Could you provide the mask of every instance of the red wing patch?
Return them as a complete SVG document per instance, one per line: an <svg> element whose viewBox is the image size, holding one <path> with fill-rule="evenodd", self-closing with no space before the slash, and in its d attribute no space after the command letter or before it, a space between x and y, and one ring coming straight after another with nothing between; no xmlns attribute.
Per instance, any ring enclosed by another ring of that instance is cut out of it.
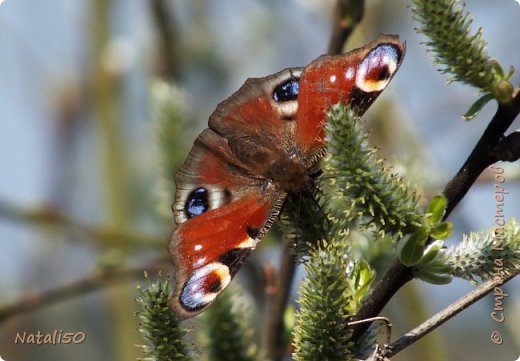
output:
<svg viewBox="0 0 520 361"><path fill-rule="evenodd" d="M312 154L324 146L324 125L326 121L326 113L332 105L341 102L348 104L361 116L368 108L387 85L398 69L404 56L405 46L394 36L380 36L374 41L361 48L352 51L348 53L334 56L323 55L315 60L303 70L300 81L300 89L298 97L297 128L296 139L302 154Z"/></svg>
<svg viewBox="0 0 520 361"><path fill-rule="evenodd" d="M173 256L176 273L175 277L176 285L174 296L171 301L171 305L180 317L187 318L199 313L211 304L229 283L256 245L260 233L265 227L269 227L272 217L273 201L270 197L263 199L254 195L250 195L216 209L210 210L180 225L174 233L170 245L170 252Z"/></svg>

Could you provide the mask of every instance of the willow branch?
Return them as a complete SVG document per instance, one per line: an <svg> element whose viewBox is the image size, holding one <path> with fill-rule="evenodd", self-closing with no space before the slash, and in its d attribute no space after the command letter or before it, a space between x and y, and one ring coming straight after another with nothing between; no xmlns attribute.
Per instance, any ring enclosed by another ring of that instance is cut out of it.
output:
<svg viewBox="0 0 520 361"><path fill-rule="evenodd" d="M284 314L289 298L291 286L294 278L294 274L296 267L295 258L291 251L293 247L292 242L286 237L280 261L280 270L277 282L275 282L275 286L269 298L270 301L267 306L267 319L265 324L264 339L264 344L263 348L268 359L274 361L281 360L285 357L286 346L284 338Z"/></svg>
<svg viewBox="0 0 520 361"><path fill-rule="evenodd" d="M516 274L512 274L503 279L492 279L485 282L443 310L439 312L423 323L397 340L389 346L385 347L382 353L383 356L389 358L420 339L470 306L502 285L506 283L516 276Z"/></svg>
<svg viewBox="0 0 520 361"><path fill-rule="evenodd" d="M113 226L93 226L84 224L73 218L53 208L44 206L31 208L25 208L12 205L4 201L0 200L0 218L4 218L17 222L22 222L37 226L53 226L62 227L68 230L82 234L92 240L98 245L107 247L113 245L115 241L119 241L126 248L135 248L164 247L164 236L145 233L135 230L123 230Z"/></svg>
<svg viewBox="0 0 520 361"><path fill-rule="evenodd" d="M446 213L448 216L455 207L465 195L480 174L489 166L493 164L497 161L497 157L495 153L495 149L502 139L505 133L520 112L520 90L517 88L511 103L507 105L499 105L496 113L469 157L455 176L446 186L443 192L448 201L448 205Z"/></svg>
<svg viewBox="0 0 520 361"><path fill-rule="evenodd" d="M510 104L500 104L494 116L470 155L457 173L448 183L443 192L447 199L448 205L444 218L445 220L462 199L482 172L489 166L497 161L494 150L502 139L505 133L520 112L520 92L517 88ZM353 317L354 321L365 319L377 316L388 302L401 287L413 278L412 270L400 264L399 260L395 260L385 275L378 284L370 296L362 306L357 314ZM352 340L358 340L371 323L355 324L350 328L353 332Z"/></svg>
<svg viewBox="0 0 520 361"><path fill-rule="evenodd" d="M165 77L170 80L178 79L180 72L178 48L177 25L168 6L169 1L165 0L152 0L150 3L152 14L155 20L153 23L155 24L159 38L159 58L160 56L159 72Z"/></svg>
<svg viewBox="0 0 520 361"><path fill-rule="evenodd" d="M91 292L97 291L112 285L134 279L144 277L144 271L155 273L159 273L162 269L159 264L151 264L146 266L134 268L96 272L82 279L73 282L67 285L53 289L37 291L27 294L22 298L10 304L0 306L0 325L11 318L21 314L38 310L48 305L60 302L65 301L71 298L81 296Z"/></svg>
<svg viewBox="0 0 520 361"><path fill-rule="evenodd" d="M334 15L333 25L328 50L328 54L339 54L343 52L344 45L355 28L362 18L364 13L364 0L337 0Z"/></svg>

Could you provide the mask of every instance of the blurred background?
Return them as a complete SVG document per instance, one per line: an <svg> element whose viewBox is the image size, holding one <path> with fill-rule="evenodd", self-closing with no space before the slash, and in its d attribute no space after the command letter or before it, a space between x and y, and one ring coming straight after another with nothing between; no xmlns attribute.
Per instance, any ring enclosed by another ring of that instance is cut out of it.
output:
<svg viewBox="0 0 520 361"><path fill-rule="evenodd" d="M145 284L142 271L172 273L166 248L173 223L169 210L172 185L166 180L175 170L161 168L153 122L155 105L168 100L185 123L175 129L183 136L171 149L181 162L197 134L206 127L208 117L219 102L237 90L246 78L268 75L286 67L303 66L327 50L335 4L334 0L198 0L194 1L132 0L50 0L46 1L6 0L0 7L0 285L0 356L5 360L135 360L139 355L136 310L137 284ZM421 185L427 197L439 192L461 166L494 113L496 105L490 102L473 122L464 122L461 117L477 97L476 90L459 84L447 85L447 77L436 71L413 21L407 0L367 0L364 19L351 37L346 48L359 47L381 33L396 33L407 42L407 54L399 73L366 116L374 143L405 177ZM504 287L509 296L504 302L506 321L499 324L491 319L494 300L491 294L398 356L394 360L515 360L520 354L520 284L517 278ZM467 4L475 19L474 29L483 26L489 54L503 65L520 67L520 34L517 30L520 7L514 0L474 1ZM448 286L431 286L417 281L407 285L383 312L394 324L393 334L396 338L473 288L468 282L456 280ZM451 242L458 242L465 232L493 227L495 209L492 172L484 173L451 217L455 227ZM15 344L16 333L55 332L83 332L87 338L82 344L30 345ZM506 218L520 215L520 166L504 163L507 194L505 205ZM505 340L499 347L489 340L492 330L500 330ZM276 261L276 243L259 249ZM45 306L27 312L23 310L43 298ZM261 269L263 256L255 256L251 262ZM519 74L514 75L512 84L519 84Z"/></svg>

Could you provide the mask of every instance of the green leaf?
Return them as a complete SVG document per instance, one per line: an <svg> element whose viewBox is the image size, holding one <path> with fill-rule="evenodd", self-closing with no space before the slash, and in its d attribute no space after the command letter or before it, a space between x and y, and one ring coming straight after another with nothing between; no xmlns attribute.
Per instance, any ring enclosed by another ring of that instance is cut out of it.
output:
<svg viewBox="0 0 520 361"><path fill-rule="evenodd" d="M375 277L375 272L371 269L369 264L365 261L361 261L359 262L358 262L356 282L356 287L358 290L362 290L367 289L373 281Z"/></svg>
<svg viewBox="0 0 520 361"><path fill-rule="evenodd" d="M476 101L472 104L468 111L463 115L464 120L469 121L476 117L476 116L485 105L491 100L495 98L495 95L491 93L487 93L481 97Z"/></svg>
<svg viewBox="0 0 520 361"><path fill-rule="evenodd" d="M356 312L364 298L365 298L375 277L375 272L366 261L359 261L354 263L353 272L348 276L351 281L351 291L353 300L349 305L347 311L352 314Z"/></svg>
<svg viewBox="0 0 520 361"><path fill-rule="evenodd" d="M431 225L435 224L442 220L443 215L444 216L447 205L447 201L445 195L435 195L427 207L426 216L426 221Z"/></svg>
<svg viewBox="0 0 520 361"><path fill-rule="evenodd" d="M427 246L420 261L420 264L427 264L433 260L436 257L443 246L443 242L440 240L436 240Z"/></svg>
<svg viewBox="0 0 520 361"><path fill-rule="evenodd" d="M403 265L408 266L412 266L417 264L420 260L423 254L424 248L429 235L427 228L421 228L410 236L408 239L403 242L404 244L400 252L400 260Z"/></svg>
<svg viewBox="0 0 520 361"><path fill-rule="evenodd" d="M440 240L448 238L452 233L453 229L453 226L451 222L442 222L432 227L430 231L430 236L435 239L439 239Z"/></svg>
<svg viewBox="0 0 520 361"><path fill-rule="evenodd" d="M438 274L445 273L451 274L452 273L454 268L453 267L446 258L443 257L442 259L435 259L431 262L427 264L423 265L421 262L419 265L419 272L417 273L434 273Z"/></svg>
<svg viewBox="0 0 520 361"><path fill-rule="evenodd" d="M421 273L417 275L417 279L418 278L426 282L437 285L442 285L449 284L452 280L452 275L443 274L427 273Z"/></svg>

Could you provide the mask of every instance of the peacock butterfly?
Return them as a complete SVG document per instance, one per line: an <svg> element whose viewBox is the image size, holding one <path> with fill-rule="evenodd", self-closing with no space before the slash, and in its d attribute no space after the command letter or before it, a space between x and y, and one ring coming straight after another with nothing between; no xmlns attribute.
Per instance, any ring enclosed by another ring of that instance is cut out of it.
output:
<svg viewBox="0 0 520 361"><path fill-rule="evenodd" d="M169 248L175 267L175 291L169 304L181 319L192 317L206 309L227 286L276 219L288 194L303 190L311 180L309 172L326 153L323 128L329 108L339 102L347 103L361 116L387 85L400 66L405 53L405 45L394 35L380 35L377 39L363 47L341 55L322 55L304 68L289 68L265 77L248 79L238 91L219 104L209 119L209 127L198 136L184 164L175 174L176 192L173 206L174 218L178 226L171 237Z"/></svg>

